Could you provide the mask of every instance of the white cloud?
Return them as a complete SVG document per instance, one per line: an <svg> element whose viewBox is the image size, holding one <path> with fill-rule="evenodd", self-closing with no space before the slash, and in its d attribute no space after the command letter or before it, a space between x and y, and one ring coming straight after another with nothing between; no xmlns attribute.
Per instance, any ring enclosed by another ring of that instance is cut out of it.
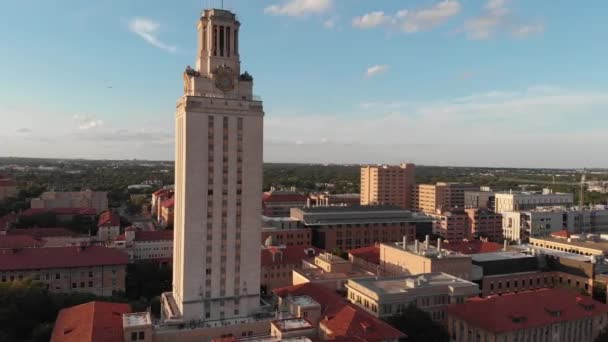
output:
<svg viewBox="0 0 608 342"><path fill-rule="evenodd" d="M364 29L372 28L380 26L384 26L393 27L406 33L412 33L429 30L438 26L460 13L461 5L458 0L445 0L429 7L412 10L404 9L397 12L393 15L387 15L381 11L377 11L353 18L352 23L354 27Z"/></svg>
<svg viewBox="0 0 608 342"><path fill-rule="evenodd" d="M369 67L366 71L366 76L368 77L372 77L386 72L391 67L388 65L376 65Z"/></svg>
<svg viewBox="0 0 608 342"><path fill-rule="evenodd" d="M608 92L598 91L575 91L544 85L517 90L496 90L454 98L406 105L389 108L381 103L371 103L355 107L356 115L337 114L297 115L269 115L265 123L265 136L273 139L266 142L265 154L268 161L356 163L396 162L406 159L422 164L551 167L576 167L583 166L606 167L606 162L598 158L608 140L602 129L608 126L608 117L600 115L608 106ZM296 155L287 145L279 143L298 140L312 142L301 145ZM332 137L331 141L322 141L327 137ZM341 129L336 135L336 127Z"/></svg>
<svg viewBox="0 0 608 342"><path fill-rule="evenodd" d="M538 34L544 31L544 26L538 23L534 24L525 24L514 26L512 22L514 21L513 15L507 6L508 4L507 0L489 0L486 4L481 14L464 22L463 30L469 39L478 40L483 40L491 38L501 30L510 31L511 36L518 38L526 38L533 35Z"/></svg>
<svg viewBox="0 0 608 342"><path fill-rule="evenodd" d="M158 38L157 35L161 25L157 22L150 19L139 17L137 17L132 19L129 23L129 30L133 33L141 37L147 42L152 45L163 50L173 53L177 52L177 48L174 46L165 43Z"/></svg>
<svg viewBox="0 0 608 342"><path fill-rule="evenodd" d="M514 28L511 32L512 36L516 38L525 38L542 33L544 31L544 27L542 24L536 23L538 24L532 24L522 25Z"/></svg>
<svg viewBox="0 0 608 342"><path fill-rule="evenodd" d="M284 1L280 4L276 4L269 6L264 9L265 13L273 15L282 15L294 17L303 16L311 14L321 14L326 12L333 7L333 0L291 0L287 1Z"/></svg>
<svg viewBox="0 0 608 342"><path fill-rule="evenodd" d="M324 28L329 29L334 29L337 23L337 19L335 18L330 18L330 19L325 20L323 24Z"/></svg>
<svg viewBox="0 0 608 342"><path fill-rule="evenodd" d="M381 11L377 11L366 14L362 16L353 18L352 22L352 26L363 29L371 28L387 24L392 20L389 16L387 16Z"/></svg>
<svg viewBox="0 0 608 342"><path fill-rule="evenodd" d="M104 122L101 120L80 115L75 115L71 118L76 122L78 130L90 130L96 128L98 128L104 125Z"/></svg>

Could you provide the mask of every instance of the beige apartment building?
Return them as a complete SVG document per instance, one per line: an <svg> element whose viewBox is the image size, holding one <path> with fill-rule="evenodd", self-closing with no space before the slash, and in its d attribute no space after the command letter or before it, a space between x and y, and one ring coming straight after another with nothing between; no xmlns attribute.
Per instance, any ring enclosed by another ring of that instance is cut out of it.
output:
<svg viewBox="0 0 608 342"><path fill-rule="evenodd" d="M377 317L384 318L399 314L413 304L418 308L428 313L434 321L444 324L446 320L445 308L451 304L462 303L468 298L477 296L479 292L478 284L443 273L430 273L408 276L402 276L378 278L367 278L347 281L347 300Z"/></svg>
<svg viewBox="0 0 608 342"><path fill-rule="evenodd" d="M411 210L415 208L414 194L415 188L415 164L409 163L403 163L399 166L393 165L386 165L364 166L361 169L361 190L360 201L361 205L392 205Z"/></svg>
<svg viewBox="0 0 608 342"><path fill-rule="evenodd" d="M526 192L495 193L495 212L500 213L511 211L519 211L536 209L538 207L572 206L573 202L573 194L567 193L554 193L550 190L546 189L542 193Z"/></svg>
<svg viewBox="0 0 608 342"><path fill-rule="evenodd" d="M44 192L39 198L31 199L31 209L54 209L77 208L94 208L97 214L107 210L108 210L108 205L107 192L103 191L98 191L84 190L86 191L70 192Z"/></svg>
<svg viewBox="0 0 608 342"><path fill-rule="evenodd" d="M416 191L417 205L418 210L427 213L437 213L443 211L447 211L456 208L465 209L465 192L475 191L479 191L479 186L467 183L437 183L435 184L419 184Z"/></svg>
<svg viewBox="0 0 608 342"><path fill-rule="evenodd" d="M433 229L433 233L439 236L443 239L447 239L449 241L456 241L471 238L470 229L468 222L468 215L461 209L455 209L450 211L445 211L440 214L427 214L434 220Z"/></svg>

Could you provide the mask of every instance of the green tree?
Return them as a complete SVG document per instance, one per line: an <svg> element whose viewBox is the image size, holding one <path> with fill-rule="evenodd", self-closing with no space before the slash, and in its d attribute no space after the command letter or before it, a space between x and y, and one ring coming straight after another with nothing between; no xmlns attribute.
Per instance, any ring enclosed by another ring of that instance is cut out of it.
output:
<svg viewBox="0 0 608 342"><path fill-rule="evenodd" d="M408 341L419 342L433 341L438 342L449 341L449 334L443 326L433 321L428 313L419 309L411 304L409 307L404 310L399 314L389 317L385 321L408 336Z"/></svg>

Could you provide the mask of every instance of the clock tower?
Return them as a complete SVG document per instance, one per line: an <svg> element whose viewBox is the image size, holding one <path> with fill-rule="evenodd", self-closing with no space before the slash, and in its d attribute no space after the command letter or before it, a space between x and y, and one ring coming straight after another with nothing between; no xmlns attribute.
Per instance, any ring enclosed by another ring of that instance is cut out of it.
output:
<svg viewBox="0 0 608 342"><path fill-rule="evenodd" d="M187 67L183 75L184 95L178 100L176 108L175 183L173 290L162 295L162 319L168 323L200 322L209 323L251 316L259 310L261 205L262 183L263 113L262 102L252 94L253 79L249 74L240 72L239 44L240 23L233 12L211 8L203 12L198 24L198 52L195 68Z"/></svg>

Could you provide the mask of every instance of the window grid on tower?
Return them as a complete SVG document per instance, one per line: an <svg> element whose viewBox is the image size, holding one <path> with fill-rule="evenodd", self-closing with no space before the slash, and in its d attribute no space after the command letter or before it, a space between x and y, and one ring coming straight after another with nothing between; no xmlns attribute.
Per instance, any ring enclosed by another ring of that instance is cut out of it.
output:
<svg viewBox="0 0 608 342"><path fill-rule="evenodd" d="M208 116L208 183L207 206L207 222L206 226L207 230L207 237L205 245L206 256L206 266L209 271L213 261L212 256L213 230L213 226L212 222L213 218L213 188L214 142L214 116ZM211 297L211 278L207 275L205 282L205 297Z"/></svg>
<svg viewBox="0 0 608 342"><path fill-rule="evenodd" d="M228 132L229 132L229 117L223 117L223 148L222 169L223 173L222 196L222 214L221 237L221 265L220 288L220 295L225 297L226 275L226 266L227 244L227 222L228 200L227 196L228 192L228 166L229 160L228 156L229 138Z"/></svg>
<svg viewBox="0 0 608 342"><path fill-rule="evenodd" d="M235 271L234 286L235 296L239 297L240 291L240 274L241 240L241 214L242 192L242 172L243 136L243 118L239 117L237 120L237 182L236 195L237 201L236 226L236 235L235 240L236 244L235 249Z"/></svg>
<svg viewBox="0 0 608 342"><path fill-rule="evenodd" d="M217 56L218 38L218 29L217 25L213 25L213 55L216 56Z"/></svg>

